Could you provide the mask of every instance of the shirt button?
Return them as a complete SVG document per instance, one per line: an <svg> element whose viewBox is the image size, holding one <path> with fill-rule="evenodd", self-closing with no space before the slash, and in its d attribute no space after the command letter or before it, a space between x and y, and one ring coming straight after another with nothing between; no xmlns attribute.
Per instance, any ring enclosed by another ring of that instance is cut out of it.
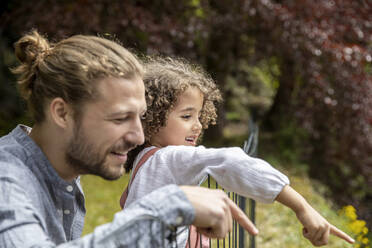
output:
<svg viewBox="0 0 372 248"><path fill-rule="evenodd" d="M70 210L66 209L65 211L64 209L64 214L67 215L71 214L70 213Z"/></svg>
<svg viewBox="0 0 372 248"><path fill-rule="evenodd" d="M178 216L175 221L176 226L177 225L181 225L183 222L183 217L182 216Z"/></svg>
<svg viewBox="0 0 372 248"><path fill-rule="evenodd" d="M73 190L73 186L70 185L66 187L66 189L68 192L72 192Z"/></svg>

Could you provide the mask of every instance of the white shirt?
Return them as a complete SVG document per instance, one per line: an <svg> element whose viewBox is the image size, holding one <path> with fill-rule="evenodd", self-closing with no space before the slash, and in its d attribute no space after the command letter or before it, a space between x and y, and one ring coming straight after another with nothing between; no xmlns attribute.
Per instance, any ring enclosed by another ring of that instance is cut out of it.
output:
<svg viewBox="0 0 372 248"><path fill-rule="evenodd" d="M197 185L201 183L208 174L216 180L222 187L228 191L235 192L243 196L248 197L260 202L267 203L272 203L285 186L290 183L288 178L269 164L261 159L249 157L241 148L236 147L230 148L206 148L203 146L167 146L154 153L141 167L131 185L125 206L129 206L129 204L158 188L168 184L189 185ZM146 152L155 147L149 147L141 151L135 160L133 170Z"/></svg>

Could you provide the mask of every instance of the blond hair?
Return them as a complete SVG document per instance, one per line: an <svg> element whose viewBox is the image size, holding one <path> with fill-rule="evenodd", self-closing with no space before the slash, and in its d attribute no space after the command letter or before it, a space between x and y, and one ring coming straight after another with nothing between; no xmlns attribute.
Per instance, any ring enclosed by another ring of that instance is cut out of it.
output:
<svg viewBox="0 0 372 248"><path fill-rule="evenodd" d="M36 122L42 122L45 118L45 106L48 99L60 97L73 106L76 114L80 114L81 104L88 100L95 99L99 94L95 90L95 82L99 79L107 77L117 77L129 79L137 75L142 77L143 71L142 67L135 56L116 42L102 38L93 36L78 35L62 40L57 43L51 43L36 31L34 30L20 38L15 44L15 54L21 64L11 71L18 76L18 87L21 95L27 102L32 115Z"/></svg>

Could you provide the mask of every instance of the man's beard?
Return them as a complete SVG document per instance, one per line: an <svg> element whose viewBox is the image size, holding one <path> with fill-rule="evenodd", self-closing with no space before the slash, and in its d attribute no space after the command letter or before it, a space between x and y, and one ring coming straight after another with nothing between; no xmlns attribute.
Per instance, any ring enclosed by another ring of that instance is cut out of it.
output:
<svg viewBox="0 0 372 248"><path fill-rule="evenodd" d="M77 126L74 130L73 138L70 141L65 154L66 159L67 163L71 166L80 174L91 174L99 176L107 180L115 180L121 177L123 173L118 173L117 170L110 170L109 164L105 163L106 158L114 148L124 150L129 150L137 145L130 143L125 143L118 147L114 146L107 150L100 153L99 151L99 147L95 146L87 140L82 131L78 123Z"/></svg>

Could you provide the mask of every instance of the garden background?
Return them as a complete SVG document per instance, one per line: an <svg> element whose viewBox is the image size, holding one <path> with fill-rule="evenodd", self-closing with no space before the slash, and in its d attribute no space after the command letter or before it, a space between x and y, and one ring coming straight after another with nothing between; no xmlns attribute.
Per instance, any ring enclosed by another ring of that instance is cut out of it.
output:
<svg viewBox="0 0 372 248"><path fill-rule="evenodd" d="M253 118L260 126L259 156L290 175L294 187L305 195L318 210L358 239L357 247L369 247L368 231L372 226L372 7L372 1L326 0L322 1L300 0L212 0L159 0L155 1L137 0L114 1L106 0L41 0L37 1L14 0L0 2L0 135L6 134L18 123L33 124L25 113L26 105L16 94L16 81L8 69L17 64L12 45L22 34L34 28L53 41L76 34L92 34L118 40L126 47L138 54L159 54L185 57L195 63L201 64L215 79L223 93L225 101L219 108L219 123L206 132L203 143L208 146L241 146L249 131L248 122ZM294 217L278 206L258 205L258 225L262 230L259 242L268 247L302 247L309 244L300 237L300 227L292 222ZM94 177L86 176L83 181L87 196L88 208L86 233L96 225L110 221L114 212L118 210L117 198L125 184L126 177L114 183L106 182Z"/></svg>

